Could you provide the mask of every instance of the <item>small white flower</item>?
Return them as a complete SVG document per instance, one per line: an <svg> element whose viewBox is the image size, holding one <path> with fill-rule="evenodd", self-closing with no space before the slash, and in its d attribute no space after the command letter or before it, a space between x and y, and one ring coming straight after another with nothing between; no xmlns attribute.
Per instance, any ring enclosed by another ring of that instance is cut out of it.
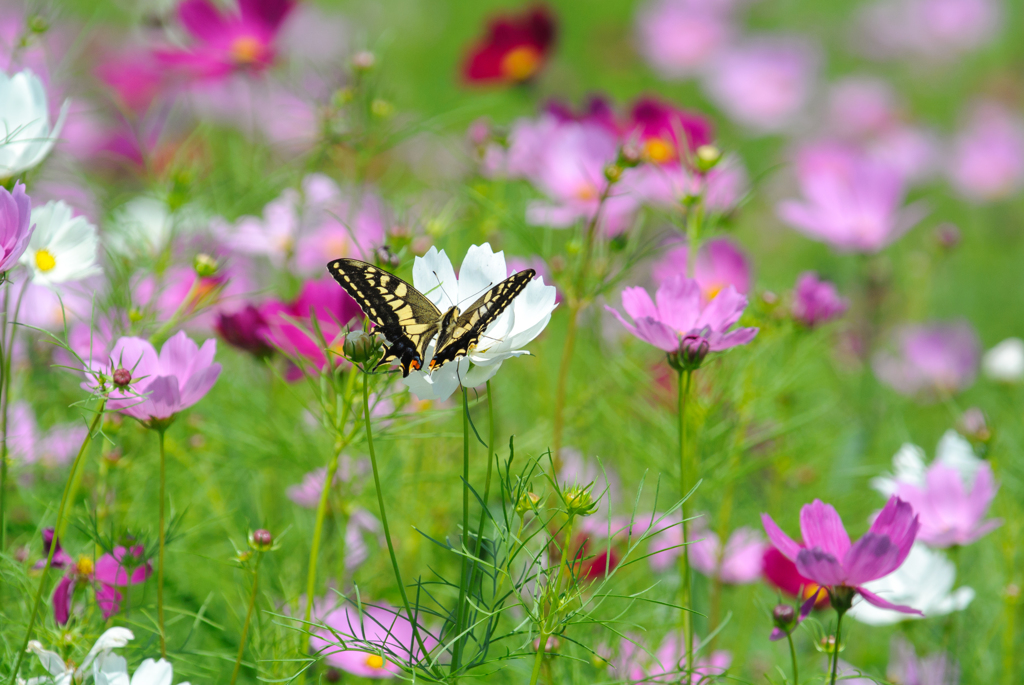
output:
<svg viewBox="0 0 1024 685"><path fill-rule="evenodd" d="M12 76L0 72L0 179L4 179L36 166L45 158L55 143L68 111L69 100L63 104L57 122L51 131L46 93L39 78L27 69Z"/></svg>
<svg viewBox="0 0 1024 685"><path fill-rule="evenodd" d="M926 488L926 455L923 449L910 443L905 443L893 457L893 473L872 479L871 486L886 497L897 494L897 482L906 483L921 488ZM978 470L985 462L976 456L970 443L952 428L946 432L937 445L935 461L957 471L968 490L972 487Z"/></svg>
<svg viewBox="0 0 1024 685"><path fill-rule="evenodd" d="M150 196L140 196L130 200L115 211L110 222L110 230L104 232L104 241L112 250L120 254L129 255L143 253L160 254L174 235L193 232L203 223L204 217L194 206L188 205L175 211L161 198Z"/></svg>
<svg viewBox="0 0 1024 685"><path fill-rule="evenodd" d="M43 667L51 676L30 678L25 685L50 685L71 685L75 682L81 682L87 669L92 666L95 675L97 663L104 663L113 658L112 664L117 662L125 663L122 658L110 654L111 650L124 647L134 636L130 630L122 627L115 627L109 629L102 634L77 669L68 667L67 663L56 653L45 649L39 641L29 641L28 650L38 656ZM128 680L103 680L104 685L128 685Z"/></svg>
<svg viewBox="0 0 1024 685"><path fill-rule="evenodd" d="M449 363L430 374L423 371L414 371L403 381L421 400L443 400L451 396L459 386L476 387L486 382L496 374L504 360L529 353L523 347L539 335L547 325L556 303L556 287L545 285L542 276L532 280L505 311L490 324L481 336L478 346L465 358ZM445 252L432 248L422 257L416 257L413 269L413 284L443 312L455 305L465 308L489 289L506 278L508 274L503 252L494 253L489 244L470 246L457 278L451 262ZM423 367L428 367L434 351L434 344L430 343Z"/></svg>
<svg viewBox="0 0 1024 685"><path fill-rule="evenodd" d="M100 272L97 260L98 239L96 227L83 216L73 217L71 207L58 200L32 210L31 219L36 227L28 246L20 261L31 270L33 283L50 286L68 281L77 281Z"/></svg>
<svg viewBox="0 0 1024 685"><path fill-rule="evenodd" d="M975 590L966 586L953 590L956 573L956 566L939 552L930 549L918 542L912 548L904 563L894 572L882 578L864 584L867 589L893 603L912 607L922 612L925 618L944 615L965 609L975 597ZM923 618L919 615L878 608L858 597L849 612L850 616L863 623L875 626L890 625L901 621Z"/></svg>
<svg viewBox="0 0 1024 685"><path fill-rule="evenodd" d="M93 665L93 673L95 685L170 685L173 681L173 668L171 664L162 658L158 660L148 659L144 660L129 679L126 662L122 657L115 655L107 655L102 659L98 659ZM179 685L190 685L186 682Z"/></svg>
<svg viewBox="0 0 1024 685"><path fill-rule="evenodd" d="M982 369L986 376L993 380L1008 383L1016 383L1024 379L1024 340L1014 337L1003 340L985 353L982 360Z"/></svg>

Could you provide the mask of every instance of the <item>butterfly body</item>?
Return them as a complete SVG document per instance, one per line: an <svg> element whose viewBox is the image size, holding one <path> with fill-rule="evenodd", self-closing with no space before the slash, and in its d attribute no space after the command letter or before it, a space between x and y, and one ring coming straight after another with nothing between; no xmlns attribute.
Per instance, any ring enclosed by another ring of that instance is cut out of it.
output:
<svg viewBox="0 0 1024 685"><path fill-rule="evenodd" d="M429 343L436 338L435 352L428 368L431 372L448 362L464 357L477 346L486 329L511 303L535 275L533 270L518 272L486 291L464 311L454 305L442 313L433 302L411 285L396 276L373 265L358 260L343 258L328 263L328 270L343 288L354 298L368 318L376 325L388 344L387 350L377 368L398 359L404 375L422 368Z"/></svg>

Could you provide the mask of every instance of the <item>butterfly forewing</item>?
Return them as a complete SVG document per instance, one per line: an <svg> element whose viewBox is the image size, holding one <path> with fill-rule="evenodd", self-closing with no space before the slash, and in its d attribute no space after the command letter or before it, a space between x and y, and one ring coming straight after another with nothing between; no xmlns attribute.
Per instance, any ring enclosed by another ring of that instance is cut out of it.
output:
<svg viewBox="0 0 1024 685"><path fill-rule="evenodd" d="M328 270L343 288L352 296L368 318L377 326L389 345L387 352L378 366L399 358L403 369L403 375L407 376L410 370L420 368L428 345L438 332L442 315L439 309L425 296L405 281L368 263L353 259L344 258L334 260L328 264Z"/></svg>
<svg viewBox="0 0 1024 685"><path fill-rule="evenodd" d="M489 325L495 321L507 308L516 296L522 292L536 274L532 268L516 273L487 291L463 312L451 327L442 327L430 365L431 371L448 362L466 356L478 343Z"/></svg>

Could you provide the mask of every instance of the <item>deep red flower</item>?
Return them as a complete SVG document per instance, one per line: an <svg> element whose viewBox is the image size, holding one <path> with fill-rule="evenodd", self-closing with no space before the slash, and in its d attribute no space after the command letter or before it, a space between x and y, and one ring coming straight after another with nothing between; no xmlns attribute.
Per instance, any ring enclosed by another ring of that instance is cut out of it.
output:
<svg viewBox="0 0 1024 685"><path fill-rule="evenodd" d="M581 580L592 581L603 579L608 574L615 570L620 561L620 554L614 541L609 545L607 540L594 540L588 532L574 536L571 548L576 550L576 561L574 571L576 577Z"/></svg>
<svg viewBox="0 0 1024 685"><path fill-rule="evenodd" d="M226 342L233 346L259 357L266 357L273 353L274 349L268 340L269 328L268 321L261 310L249 303L245 308L232 314L220 313L215 325L218 332Z"/></svg>
<svg viewBox="0 0 1024 685"><path fill-rule="evenodd" d="M777 588L785 594L798 598L803 601L808 599L820 590L820 586L802 575L797 569L795 563L789 560L773 546L768 546L764 553L763 560L763 574L768 583ZM815 603L815 608L822 608L828 605L829 598L827 593L821 592Z"/></svg>
<svg viewBox="0 0 1024 685"><path fill-rule="evenodd" d="M487 35L471 49L463 65L463 78L470 83L520 83L530 80L543 68L553 47L557 31L554 16L546 7L537 6L518 16L509 15L497 17L490 22Z"/></svg>

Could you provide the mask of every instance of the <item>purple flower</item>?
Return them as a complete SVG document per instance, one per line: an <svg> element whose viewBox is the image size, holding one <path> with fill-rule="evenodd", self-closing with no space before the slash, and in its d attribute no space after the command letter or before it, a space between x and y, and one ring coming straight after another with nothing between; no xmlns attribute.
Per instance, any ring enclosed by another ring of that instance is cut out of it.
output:
<svg viewBox="0 0 1024 685"><path fill-rule="evenodd" d="M333 609L320 618L325 628L315 629L310 639L310 648L316 653L322 655L328 664L357 676L376 679L391 679L402 671L399 663L408 664L423 657L414 641L412 625L400 611L386 604L372 605L363 604L361 613L354 608L346 605ZM425 645L429 650L436 642L421 631Z"/></svg>
<svg viewBox="0 0 1024 685"><path fill-rule="evenodd" d="M682 635L676 630L667 634L652 657L643 646L647 641L639 635L630 635L620 643L619 654L611 660L611 667L617 677L635 683L658 682L679 682L680 673L686 670L686 656ZM705 684L714 681L714 677L723 675L732 663L731 652L720 650L713 652L710 656L700 658L694 666L690 680L691 685ZM694 643L699 642L694 635Z"/></svg>
<svg viewBox="0 0 1024 685"><path fill-rule="evenodd" d="M700 283L679 273L665 282L657 289L656 303L644 289L639 287L626 288L622 295L622 305L627 314L634 320L632 324L611 306L605 306L633 335L669 353L679 352L686 336L696 336L706 341L708 351L721 351L750 342L758 332L758 328L740 328L728 331L740 318L747 304L746 299L731 284L706 303L702 301Z"/></svg>
<svg viewBox="0 0 1024 685"><path fill-rule="evenodd" d="M221 365L213 361L216 350L216 340L208 339L200 348L182 331L166 341L158 355L152 344L145 340L134 337L122 337L115 344L108 363L93 365L93 372L109 373L118 368L129 369L133 380L128 388L110 390L107 409L118 410L143 422L171 419L174 415L195 404L209 392L220 374ZM85 386L96 385L90 373L90 382Z"/></svg>
<svg viewBox="0 0 1024 685"><path fill-rule="evenodd" d="M36 563L33 568L40 570L45 567L46 559L49 555L51 547L55 545L54 553L51 564L51 568L65 568L74 564L74 559L63 550L58 539L55 536L55 528L45 528L42 534L43 544L43 558Z"/></svg>
<svg viewBox="0 0 1024 685"><path fill-rule="evenodd" d="M709 302L725 288L731 284L740 295L746 295L750 291L752 277L749 256L729 238L715 238L702 245L698 251L694 266L694 279L700 287L703 302ZM672 278L687 271L688 248L684 244L669 251L653 266L652 275L656 283L663 284Z"/></svg>
<svg viewBox="0 0 1024 685"><path fill-rule="evenodd" d="M708 529L702 520L688 529L688 549L690 562L695 569L706 576L719 579L725 584L750 584L762 576L764 554L766 546L762 536L756 531L746 527L740 527L731 534L723 550L720 537ZM655 534L650 549L652 553L650 560L651 567L658 571L667 569L673 565L680 555L682 542L681 525L675 525Z"/></svg>
<svg viewBox="0 0 1024 685"><path fill-rule="evenodd" d="M950 181L959 194L971 201L981 203L1004 199L1016 194L1024 185L1024 121L998 104L989 102L979 104L974 107L966 124L958 133L953 143L946 165L946 172Z"/></svg>
<svg viewBox="0 0 1024 685"><path fill-rule="evenodd" d="M912 505L920 521L919 540L937 548L971 544L1001 525L1002 521L998 519L985 520L985 515L998 490L990 464L975 455L971 444L950 429L943 437L938 445L936 458L930 466L925 466L923 449L911 444L905 444L893 458L894 474L877 478L872 481L872 487L887 496L897 496Z"/></svg>
<svg viewBox="0 0 1024 685"><path fill-rule="evenodd" d="M877 134L896 122L898 113L896 93L890 84L883 79L867 76L852 76L837 81L830 86L828 98L828 115L830 128L840 135L851 137L862 137Z"/></svg>
<svg viewBox="0 0 1024 685"><path fill-rule="evenodd" d="M959 322L904 326L896 332L894 351L881 350L873 357L872 365L876 376L899 393L910 396L919 395L928 398L940 397L964 390L974 383L980 363L981 344L972 326L964 320Z"/></svg>
<svg viewBox="0 0 1024 685"><path fill-rule="evenodd" d="M777 212L782 220L813 239L825 242L842 251L877 252L901 236L923 217L925 211L918 204L902 208L905 189L901 174L895 169L852 147L830 142L826 142L802 147L796 154L796 175L804 200L786 200L778 204Z"/></svg>
<svg viewBox="0 0 1024 685"><path fill-rule="evenodd" d="M274 351L267 339L269 328L268 322L259 309L251 304L247 304L244 308L232 314L224 313L219 313L215 326L217 331L228 344L259 357L267 357Z"/></svg>
<svg viewBox="0 0 1024 685"><path fill-rule="evenodd" d="M836 588L844 587L861 594L866 601L881 608L911 613L921 613L914 608L893 604L864 588L864 583L883 577L897 569L908 556L920 525L911 504L893 496L877 516L870 529L859 541L852 543L835 508L818 500L801 508L800 523L803 545L799 544L783 532L767 513L762 513L762 523L771 542L786 558L795 563L799 573L833 593ZM815 592L815 596L805 602L800 614L808 612L818 596Z"/></svg>
<svg viewBox="0 0 1024 685"><path fill-rule="evenodd" d="M664 78L678 79L694 75L707 65L726 44L735 32L732 20L732 3L713 0L653 0L642 7L636 21L638 47L645 58Z"/></svg>
<svg viewBox="0 0 1024 685"><path fill-rule="evenodd" d="M35 226L30 222L31 214L31 200L25 192L25 185L19 182L14 185L13 193L0 186L0 274L15 267L28 245Z"/></svg>
<svg viewBox="0 0 1024 685"><path fill-rule="evenodd" d="M791 309L794 319L811 329L818 325L840 317L847 309L849 305L848 301L839 295L837 288L833 283L819 279L817 274L813 272L804 272L799 276L794 288Z"/></svg>
<svg viewBox="0 0 1024 685"><path fill-rule="evenodd" d="M859 22L866 37L858 41L867 56L875 58L904 57L917 57L935 61L956 60L961 54L978 49L991 41L999 30L1001 10L999 0L881 0L861 8Z"/></svg>
<svg viewBox="0 0 1024 685"><path fill-rule="evenodd" d="M790 126L808 103L813 89L817 70L816 50L797 37L756 37L727 49L709 67L704 79L704 87L711 98L730 118L760 133L780 131Z"/></svg>
<svg viewBox="0 0 1024 685"><path fill-rule="evenodd" d="M887 679L901 685L958 685L960 678L959 666L943 652L938 652L926 657L918 657L913 646L902 637L897 636L892 639L890 660L887 670Z"/></svg>

